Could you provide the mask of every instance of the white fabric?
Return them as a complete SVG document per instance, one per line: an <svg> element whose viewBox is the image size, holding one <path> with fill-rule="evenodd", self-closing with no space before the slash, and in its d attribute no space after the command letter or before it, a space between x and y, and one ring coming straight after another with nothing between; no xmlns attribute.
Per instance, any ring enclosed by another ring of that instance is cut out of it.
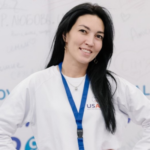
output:
<svg viewBox="0 0 150 150"><path fill-rule="evenodd" d="M69 87L71 93L75 103L76 107L79 113L79 110L82 96L82 94L84 86L85 76L84 77L76 78L72 78L64 75L65 78ZM77 92L73 86L78 86L79 85Z"/></svg>
<svg viewBox="0 0 150 150"><path fill-rule="evenodd" d="M74 116L66 95L65 91L60 74L55 65L47 69L33 74L19 84L11 93L5 101L0 108L0 150L15 150L10 137L16 130L18 126L22 126L28 122L31 122L31 126L34 134L38 149L39 150L78 150L77 136L76 132L77 128ZM144 130L143 137L135 146L133 150L148 150L150 147L150 102L142 93L139 89L125 80L119 77L115 76L117 80L118 84L118 88L114 96L114 104L116 112L117 129L115 134L111 134L106 130L104 121L100 110L94 97L90 86L88 93L87 101L83 117L84 143L85 150L103 150L112 149L116 150L121 147L122 139L122 134L126 126L128 121L128 117L130 117L132 121L143 126ZM72 86L69 86L73 95L76 104L78 109L80 104L84 81L79 87L79 91L74 91ZM113 90L115 89L114 82L110 79L109 79L112 86ZM70 82L77 79L69 78ZM82 78L78 79L81 81Z"/></svg>

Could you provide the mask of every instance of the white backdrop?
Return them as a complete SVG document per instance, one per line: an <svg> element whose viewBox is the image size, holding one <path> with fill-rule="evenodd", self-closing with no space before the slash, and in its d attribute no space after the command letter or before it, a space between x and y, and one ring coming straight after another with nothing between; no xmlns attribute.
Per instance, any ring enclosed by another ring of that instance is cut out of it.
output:
<svg viewBox="0 0 150 150"><path fill-rule="evenodd" d="M150 15L150 1L148 0L93 0L89 1L81 0L0 0L0 103L1 105L13 88L21 81L32 73L42 69L45 67L49 53L52 40L59 22L64 14L71 8L76 5L85 2L89 2L96 3L107 8L111 12L115 28L114 55L109 69L113 71L129 81L142 90L145 95L150 99ZM36 145L30 127L25 126L18 129L12 138L17 149L18 150L37 150ZM130 150L133 146L140 138L142 129L131 121L128 126L123 136L124 138L124 144L121 150Z"/></svg>

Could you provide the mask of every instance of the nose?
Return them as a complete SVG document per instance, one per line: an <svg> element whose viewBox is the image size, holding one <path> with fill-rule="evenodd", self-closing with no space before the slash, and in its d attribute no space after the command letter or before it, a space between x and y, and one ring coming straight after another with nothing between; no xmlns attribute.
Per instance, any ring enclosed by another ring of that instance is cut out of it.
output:
<svg viewBox="0 0 150 150"><path fill-rule="evenodd" d="M89 35L87 38L85 43L87 43L85 44L91 47L94 46L94 36L93 35Z"/></svg>

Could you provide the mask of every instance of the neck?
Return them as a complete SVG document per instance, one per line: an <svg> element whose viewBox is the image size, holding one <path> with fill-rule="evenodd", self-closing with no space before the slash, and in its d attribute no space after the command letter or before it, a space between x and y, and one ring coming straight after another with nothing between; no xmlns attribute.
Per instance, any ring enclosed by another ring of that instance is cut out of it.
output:
<svg viewBox="0 0 150 150"><path fill-rule="evenodd" d="M62 64L62 73L67 76L70 77L75 78L85 76L88 65L89 64L84 65L86 64L80 64L73 61L70 61L69 64L67 60L66 62L65 58Z"/></svg>

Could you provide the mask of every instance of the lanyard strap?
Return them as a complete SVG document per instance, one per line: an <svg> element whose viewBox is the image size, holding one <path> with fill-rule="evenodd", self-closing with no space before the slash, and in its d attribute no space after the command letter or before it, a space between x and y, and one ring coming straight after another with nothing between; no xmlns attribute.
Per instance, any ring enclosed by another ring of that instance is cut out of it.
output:
<svg viewBox="0 0 150 150"><path fill-rule="evenodd" d="M89 79L87 75L86 76L84 86L81 102L80 106L79 113L78 112L72 96L69 88L65 78L64 77L62 73L62 61L59 65L59 67L62 79L65 89L68 99L74 115L76 121L77 127L78 142L79 150L84 150L83 137L82 119L83 118L84 110L86 102L87 96L89 85Z"/></svg>

